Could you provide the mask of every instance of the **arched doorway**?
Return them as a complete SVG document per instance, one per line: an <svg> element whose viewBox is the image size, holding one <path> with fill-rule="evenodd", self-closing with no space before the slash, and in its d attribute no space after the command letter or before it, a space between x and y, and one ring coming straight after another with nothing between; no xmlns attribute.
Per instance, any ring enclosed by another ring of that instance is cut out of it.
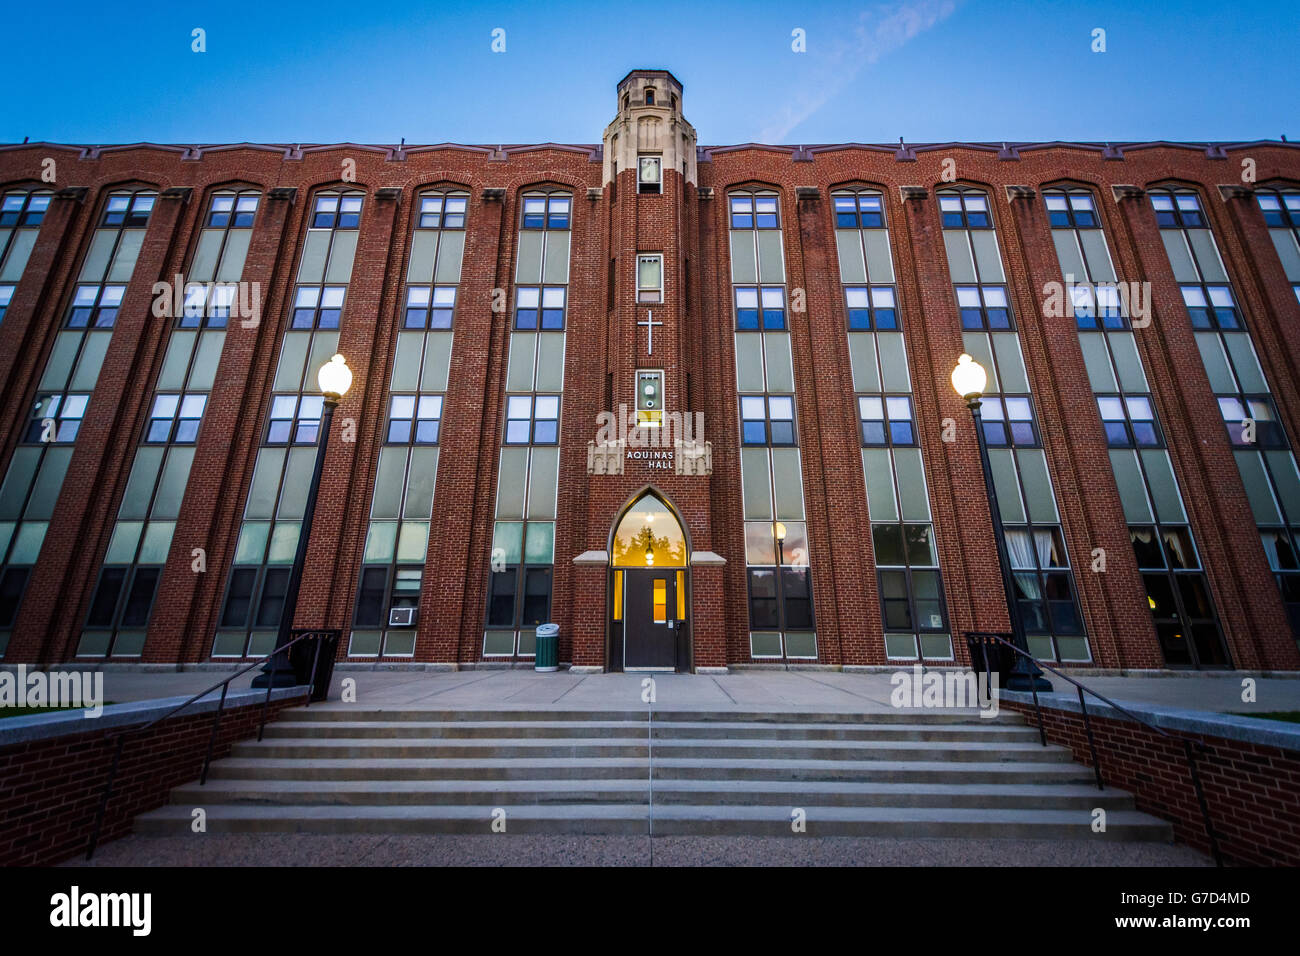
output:
<svg viewBox="0 0 1300 956"><path fill-rule="evenodd" d="M637 496L623 511L613 529L610 542L610 623L609 670L690 671L691 661L689 626L689 541L683 525L675 510L652 488Z"/></svg>

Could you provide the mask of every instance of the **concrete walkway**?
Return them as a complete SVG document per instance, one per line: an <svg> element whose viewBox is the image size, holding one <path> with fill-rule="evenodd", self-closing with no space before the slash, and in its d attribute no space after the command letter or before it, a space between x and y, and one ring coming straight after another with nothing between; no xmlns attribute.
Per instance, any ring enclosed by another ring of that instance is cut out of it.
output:
<svg viewBox="0 0 1300 956"><path fill-rule="evenodd" d="M368 706L443 709L480 709L489 708L640 709L643 676L638 674L541 674L525 669L466 670L449 672L336 669L329 697L337 701L343 679L356 680L357 702ZM658 709L716 709L837 711L871 713L891 711L891 672L846 672L812 670L746 670L717 675L655 675ZM1254 678L1256 702L1243 704L1241 674L1179 674L1175 676L1126 677L1088 676L1080 678L1086 685L1119 702L1216 712L1300 711L1300 678ZM221 671L206 669L180 672L105 671L105 698L116 703L197 693L221 678ZM256 671L237 679L232 688L248 687ZM1058 691L1074 693L1071 685L1049 676Z"/></svg>
<svg viewBox="0 0 1300 956"><path fill-rule="evenodd" d="M1212 866L1211 860L1187 846L1151 842L1127 843L1107 840L923 839L832 837L654 837L652 853L648 838L627 836L391 835L229 834L225 833L162 837L132 835L101 846L90 866L650 866L695 866L1058 866L1085 867ZM88 865L80 854L62 865L79 867Z"/></svg>

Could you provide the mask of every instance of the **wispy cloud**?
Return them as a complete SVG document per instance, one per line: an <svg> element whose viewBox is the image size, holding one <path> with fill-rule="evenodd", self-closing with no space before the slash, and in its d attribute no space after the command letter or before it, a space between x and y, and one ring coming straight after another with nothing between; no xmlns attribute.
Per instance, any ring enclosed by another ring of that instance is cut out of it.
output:
<svg viewBox="0 0 1300 956"><path fill-rule="evenodd" d="M960 0L903 0L897 3L879 4L861 13L855 26L847 38L835 39L827 53L812 51L805 55L813 59L815 67L811 86L779 110L772 122L761 131L760 142L781 143L796 128L854 80L861 70L947 18L954 12ZM810 44L819 42L817 38L809 37Z"/></svg>

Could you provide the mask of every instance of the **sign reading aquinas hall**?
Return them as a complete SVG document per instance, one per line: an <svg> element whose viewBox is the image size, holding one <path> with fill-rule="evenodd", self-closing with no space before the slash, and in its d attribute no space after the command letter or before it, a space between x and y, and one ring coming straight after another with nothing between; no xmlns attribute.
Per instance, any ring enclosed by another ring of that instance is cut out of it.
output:
<svg viewBox="0 0 1300 956"><path fill-rule="evenodd" d="M595 440L588 442L588 474L625 474L625 463L629 461L646 470L670 470L679 475L711 475L711 445L703 440L703 413L657 412L653 422L649 421L645 409L630 410L626 404L620 404L618 412L602 412L597 418L598 431Z"/></svg>
<svg viewBox="0 0 1300 956"><path fill-rule="evenodd" d="M626 460L643 462L649 469L660 469L673 470L674 454L673 450L639 450L627 449L625 455Z"/></svg>

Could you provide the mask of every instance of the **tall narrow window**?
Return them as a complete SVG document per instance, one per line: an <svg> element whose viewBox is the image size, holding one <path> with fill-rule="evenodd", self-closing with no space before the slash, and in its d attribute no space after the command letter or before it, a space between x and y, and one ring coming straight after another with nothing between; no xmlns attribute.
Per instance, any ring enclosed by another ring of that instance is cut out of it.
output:
<svg viewBox="0 0 1300 956"><path fill-rule="evenodd" d="M817 660L818 652L813 607L813 590L796 416L795 386L785 308L785 270L778 194L765 190L737 190L728 195L732 289L735 313L737 377L751 659L760 660Z"/></svg>
<svg viewBox="0 0 1300 956"><path fill-rule="evenodd" d="M550 620L554 558L558 454L565 354L564 322L546 323L544 307L541 323L515 323L510 339L497 484L494 532L488 583L483 646L483 656L501 659L531 657L535 652L535 627ZM556 288L566 289L569 275L569 194L560 192L523 194L524 209L515 279L516 293L544 281ZM543 242L532 224L543 208L565 210L562 218L547 216Z"/></svg>
<svg viewBox="0 0 1300 956"><path fill-rule="evenodd" d="M886 656L897 659L953 660L953 653L915 419L905 341L897 309L894 268L883 194L871 189L846 189L832 193L838 261L847 316L847 331L871 532L871 545L875 561Z"/></svg>
<svg viewBox="0 0 1300 956"><path fill-rule="evenodd" d="M15 190L5 193L0 203L0 323L4 319L18 282L24 271L40 227L52 197L47 190Z"/></svg>
<svg viewBox="0 0 1300 956"><path fill-rule="evenodd" d="M453 345L455 312L461 275L469 194L461 189L431 190L419 195L406 278L406 294L399 324L378 461L348 653L355 657L412 657L415 651L424 568L435 526L434 496L445 395Z"/></svg>
<svg viewBox="0 0 1300 956"><path fill-rule="evenodd" d="M356 190L328 190L314 195L296 275L296 295L289 304L288 329L283 336L263 432L213 646L213 657L259 656L272 650L285 605L288 582L301 528L307 491L316 457L323 400L317 385L317 371L337 350L338 338L354 263L364 195Z"/></svg>
<svg viewBox="0 0 1300 956"><path fill-rule="evenodd" d="M31 403L27 426L11 459L0 490L0 656L5 651L32 569L38 558L84 416L109 344L126 287L133 274L156 195L151 189L113 191L107 196L81 263L64 317ZM4 211L21 229L26 218L44 215L45 204L32 195L19 208L13 202ZM26 254L15 253L12 236L5 256Z"/></svg>
<svg viewBox="0 0 1300 956"><path fill-rule="evenodd" d="M138 657L142 654L149 622L190 472L200 428L223 345L232 305L241 301L235 285L241 278L260 195L254 191L221 191L212 195L191 261L181 314L172 317L167 350L99 577L78 648L78 656Z"/></svg>
<svg viewBox="0 0 1300 956"><path fill-rule="evenodd" d="M1025 546L1011 555L1016 601L1031 653L1042 658L1065 661L1090 661L1090 652L1065 546L1047 546L1064 539L1014 315L1011 309L997 233L986 194L972 188L956 187L938 192L948 264L962 326L964 349L988 370L989 383L982 410L991 466L997 478L997 500L1010 548Z"/></svg>
<svg viewBox="0 0 1300 956"><path fill-rule="evenodd" d="M1219 666L1228 660L1179 490L1126 311L1092 194L1084 189L1045 189L1044 199L1063 276L1070 287L1080 344L1110 452L1112 468L1146 590L1146 601L1167 665ZM1039 549L1028 544L1020 549L1024 554L1034 551L1035 568ZM1175 542L1177 554L1167 553L1161 542ZM1043 547L1049 555L1058 548L1054 539ZM1036 585L1046 593L1051 584L1050 577ZM1051 611L1040 603L1039 614ZM1197 598L1183 601L1181 595Z"/></svg>
<svg viewBox="0 0 1300 956"><path fill-rule="evenodd" d="M1197 193L1177 188L1152 189L1150 199L1173 272L1180 285L1197 346L1218 406L1205 412L1222 418L1265 551L1289 616L1293 635L1300 641L1300 568L1295 560L1300 531L1300 473L1285 433L1277 419L1271 388L1259 361L1251 335ZM1193 628L1192 648L1184 652L1195 663L1226 664L1226 652L1216 647L1207 628L1199 640ZM1262 207L1267 222L1286 222L1286 203L1280 202L1281 211ZM1274 242L1285 249L1286 236L1270 223Z"/></svg>

